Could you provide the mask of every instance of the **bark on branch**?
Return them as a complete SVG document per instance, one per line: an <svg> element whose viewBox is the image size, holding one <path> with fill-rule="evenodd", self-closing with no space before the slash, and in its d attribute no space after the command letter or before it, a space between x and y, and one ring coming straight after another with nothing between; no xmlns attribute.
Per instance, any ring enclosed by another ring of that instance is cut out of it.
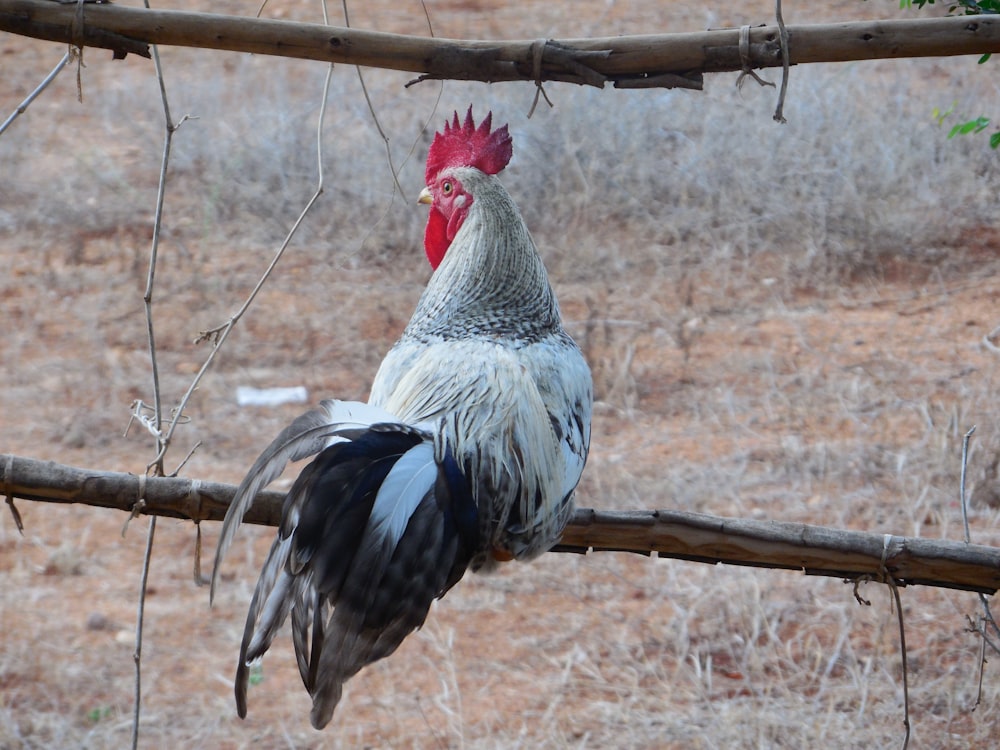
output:
<svg viewBox="0 0 1000 750"><path fill-rule="evenodd" d="M620 88L665 87L701 88L702 73L782 66L779 31L775 25L750 28L748 47L741 54L738 28L687 33L562 40L459 40L419 37L284 21L191 12L154 10L106 4L64 4L56 0L0 0L0 31L77 45L110 48L120 57L129 52L148 55L147 44L199 47L326 61L412 72L420 79L545 82L561 81L600 86L608 82ZM868 59L964 55L1000 52L1000 16L977 16L788 26L790 64Z"/></svg>
<svg viewBox="0 0 1000 750"><path fill-rule="evenodd" d="M668 510L620 512L579 509L554 552L621 551L704 562L802 570L809 574L855 579L865 576L884 581L886 574L901 585L923 585L968 590L991 594L1000 588L1000 549L960 542L841 530L796 523L737 519ZM183 478L141 477L137 475L84 469L7 454L0 454L0 493L8 498L60 503L77 503L132 512L142 499L138 513L196 520L222 521L236 486ZM250 523L277 526L284 493L264 491L244 519Z"/></svg>

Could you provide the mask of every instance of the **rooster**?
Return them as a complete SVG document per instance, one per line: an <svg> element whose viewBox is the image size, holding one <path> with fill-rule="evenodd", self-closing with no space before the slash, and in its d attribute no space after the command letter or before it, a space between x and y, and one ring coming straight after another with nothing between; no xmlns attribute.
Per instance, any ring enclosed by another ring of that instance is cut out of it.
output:
<svg viewBox="0 0 1000 750"><path fill-rule="evenodd" d="M434 271L407 327L377 371L368 403L327 400L290 423L258 458L239 487L224 521L212 575L212 597L223 557L255 495L282 472L288 461L315 456L296 479L284 500L279 530L262 570L247 616L235 681L237 710L245 718L249 663L262 657L290 613L298 671L313 700L311 723L319 730L329 723L346 681L367 665L392 653L407 635L423 624L433 600L444 595L469 569L487 571L504 561L533 559L556 545L573 511L573 495L589 451L592 398L592 375L579 349L561 325L558 305L539 254L513 201L496 176L513 156L508 126L491 130L492 112L477 128L470 107L463 123L457 112L430 145L420 203L430 204L424 247Z"/></svg>

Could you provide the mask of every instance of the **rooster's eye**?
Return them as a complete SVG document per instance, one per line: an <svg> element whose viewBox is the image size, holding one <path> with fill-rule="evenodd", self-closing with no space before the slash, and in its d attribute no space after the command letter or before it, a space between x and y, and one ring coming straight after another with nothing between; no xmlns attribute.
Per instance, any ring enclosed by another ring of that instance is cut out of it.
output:
<svg viewBox="0 0 1000 750"><path fill-rule="evenodd" d="M449 181L445 181L442 185L442 191L445 196L450 195L453 191L453 184Z"/></svg>

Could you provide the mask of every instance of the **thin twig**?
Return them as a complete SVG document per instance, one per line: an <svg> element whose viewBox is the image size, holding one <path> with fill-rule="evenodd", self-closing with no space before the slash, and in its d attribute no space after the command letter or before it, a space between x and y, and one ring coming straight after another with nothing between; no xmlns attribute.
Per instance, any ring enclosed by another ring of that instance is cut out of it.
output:
<svg viewBox="0 0 1000 750"><path fill-rule="evenodd" d="M974 711L981 703L983 691L983 683L985 671L987 638L981 637L981 643L980 656L978 674L977 697L972 709ZM979 633L978 627L974 630Z"/></svg>
<svg viewBox="0 0 1000 750"><path fill-rule="evenodd" d="M789 34L783 20L781 5L781 0L776 0L776 19L779 31L779 35L781 46L783 74L777 104L773 119L780 123L787 123L783 113L783 108L788 84L790 65L789 38Z"/></svg>
<svg viewBox="0 0 1000 750"><path fill-rule="evenodd" d="M383 128L377 115L367 87L361 66L355 66L362 90L371 115L385 148L387 160L394 183L394 196L396 190L406 201L406 194L399 181L398 172L394 166L391 150L391 143ZM347 0L342 0L343 13L346 27L350 28L349 14ZM325 0L323 1L324 23L328 23Z"/></svg>
<svg viewBox="0 0 1000 750"><path fill-rule="evenodd" d="M174 470L173 475L175 477L179 473L192 457L197 450L202 445L202 441L198 440L191 448L186 455Z"/></svg>
<svg viewBox="0 0 1000 750"><path fill-rule="evenodd" d="M149 571L157 519L154 515L150 520L142 568L137 611L135 647L133 658L135 667L134 706L131 745L133 750L138 748L139 725L141 698L141 660L143 633L145 597L146 597Z"/></svg>
<svg viewBox="0 0 1000 750"><path fill-rule="evenodd" d="M82 40L84 22L83 17L84 0L77 0L75 13L71 27L71 32L73 37L70 43L70 51L74 52L76 60L76 74L77 94L78 102L83 104L82 81L82 75L84 48Z"/></svg>
<svg viewBox="0 0 1000 750"><path fill-rule="evenodd" d="M970 529L968 517L966 486L968 455L969 444L971 437L977 428L974 424L965 434L963 438L961 460L960 487L960 502L964 527L965 539L966 543L971 543Z"/></svg>
<svg viewBox="0 0 1000 750"><path fill-rule="evenodd" d="M893 578L886 573L886 580L893 594L896 609L899 630L902 673L903 694L904 700L904 724L905 730L901 749L906 750L910 738L911 730L908 685L908 670L904 618L898 586Z"/></svg>
<svg viewBox="0 0 1000 750"><path fill-rule="evenodd" d="M444 90L444 82L440 81L438 92L431 113L423 124L417 136L413 141L399 168L395 167L389 147L389 140L384 131L376 114L360 66L357 70L364 95L374 122L386 148L388 166L394 182L393 190L383 212L379 217L367 230L360 240L359 247L363 247L368 239L385 220L389 215L394 204L397 192L406 201L406 194L402 187L398 176L414 154L420 142L421 135L426 132L437 111ZM421 2L428 28L429 37L434 36L430 15L425 3ZM343 0L345 23L349 28L350 24L346 0Z"/></svg>
<svg viewBox="0 0 1000 750"><path fill-rule="evenodd" d="M6 495L5 500L11 514L16 527L20 535L24 536L24 526L22 518L18 509L15 504L13 495Z"/></svg>
<svg viewBox="0 0 1000 750"><path fill-rule="evenodd" d="M242 318L254 301L282 257L290 242L300 227L305 217L323 192L322 166L321 169L317 188L295 221L253 289L237 311L233 314L227 322L217 327L200 332L194 343L212 340L213 347L179 403L177 410L182 411L212 363L217 353L238 321ZM169 441L178 420L174 420L164 440ZM325 100L320 115L321 123L325 110ZM325 86L329 88L330 72L328 74Z"/></svg>
<svg viewBox="0 0 1000 750"><path fill-rule="evenodd" d="M201 572L202 568L201 560L202 558L202 532L200 522L196 520L195 524L196 532L196 536L193 559L193 578L195 585L199 587L203 586L206 581Z"/></svg>
<svg viewBox="0 0 1000 750"><path fill-rule="evenodd" d="M251 306L273 272L293 238L309 213L324 191L323 154L322 134L334 64L330 64L324 84L322 100L317 121L317 185L314 192L294 222L255 286L239 308L226 323L199 333L195 343L211 340L213 346L201 367L194 377L175 410L176 415L181 415L191 397L212 364L217 354L235 326ZM170 425L164 438L164 446L168 445L178 422L176 418ZM324 19L327 11L324 4Z"/></svg>
<svg viewBox="0 0 1000 750"><path fill-rule="evenodd" d="M67 65L71 60L75 53L71 48L53 69L31 93L16 107L14 111L0 126L0 136L21 114L22 116L30 105Z"/></svg>
<svg viewBox="0 0 1000 750"><path fill-rule="evenodd" d="M988 645L994 653L1000 654L1000 646L990 638L987 629L991 630L995 637L1000 638L1000 628L991 612L989 601L986 596L980 593L979 598L983 612L976 622L970 615L970 631L979 634L981 639L981 650L979 668L977 697L974 708L980 704L982 696L982 687L986 661L986 649ZM974 424L965 434L963 438L961 461L960 488L960 503L964 524L965 542L971 545L971 537L968 516L968 499L966 489L967 468L970 440L976 429Z"/></svg>
<svg viewBox="0 0 1000 750"><path fill-rule="evenodd" d="M155 476L163 476L163 457L169 442L161 433L163 421L162 403L153 317L153 297L159 244L162 228L163 211L173 134L180 125L173 122L166 90L162 66L157 46L153 44L151 51L164 117L164 139L154 216L147 277L143 298L152 378L153 400L151 421L146 426L156 437L157 456L146 467L147 474L151 469ZM141 707L142 684L141 679L141 651L144 616L144 607L156 522L153 517L148 528L146 551L142 566L136 626L136 646L134 655L135 673L134 700L131 743L133 750L138 747ZM130 422L135 418L145 421L140 406L137 402ZM137 509L145 502L144 493L140 493L137 504ZM150 9L149 0L144 0L145 8ZM176 418L171 425L171 432L176 425Z"/></svg>
<svg viewBox="0 0 1000 750"><path fill-rule="evenodd" d="M992 614L988 599L980 592L980 599L984 612L984 616L982 619L982 628L981 632L989 645L994 652L1000 655L1000 647L993 641L988 638L986 634L986 627L993 631L995 637L1000 638L1000 628Z"/></svg>
<svg viewBox="0 0 1000 750"><path fill-rule="evenodd" d="M909 700L908 687L908 669L904 619L899 591L899 585L888 569L887 560L889 550L892 545L893 536L889 534L883 534L882 556L876 574L865 574L854 579L854 596L858 603L867 606L871 606L871 602L860 595L859 588L860 583L875 580L887 584L891 590L895 604L899 628L904 702L904 725L905 731L901 750L906 750L910 736Z"/></svg>
<svg viewBox="0 0 1000 750"><path fill-rule="evenodd" d="M429 11L426 4L425 0L420 0L420 4L426 20L428 28L429 33L429 37L434 38L435 36L431 19Z"/></svg>
<svg viewBox="0 0 1000 750"><path fill-rule="evenodd" d="M411 144L411 147L403 161L401 168L405 166L415 153L421 137L431 125L440 104L444 88L444 81L440 81L438 92L435 102L430 114L423 124L418 135ZM435 35L431 18L425 0L421 0L420 4L425 17L428 29L428 36L434 39Z"/></svg>
<svg viewBox="0 0 1000 750"><path fill-rule="evenodd" d="M394 186L394 190L398 192L406 202L406 195L399 180L398 171L394 166L390 141L383 128L376 113L367 88L362 71L361 66L355 66L360 81L363 94L374 122L385 147L387 161L393 178Z"/></svg>
<svg viewBox="0 0 1000 750"><path fill-rule="evenodd" d="M853 595L857 602L861 605L870 607L872 603L860 594L860 584L871 582L874 578L869 574L859 576L853 580Z"/></svg>
<svg viewBox="0 0 1000 750"><path fill-rule="evenodd" d="M151 427L155 434L159 433L162 427L162 399L160 387L155 334L153 319L153 299L159 242L162 230L162 218L173 135L177 127L172 120L158 48L155 44L151 49L164 115L164 139L155 209L146 287L143 296L151 370L153 397L152 409L153 413ZM152 469L155 475L164 476L163 458L169 443L169 438L161 435L157 440L157 456L147 467L147 471ZM149 8L149 0L144 0L146 7Z"/></svg>

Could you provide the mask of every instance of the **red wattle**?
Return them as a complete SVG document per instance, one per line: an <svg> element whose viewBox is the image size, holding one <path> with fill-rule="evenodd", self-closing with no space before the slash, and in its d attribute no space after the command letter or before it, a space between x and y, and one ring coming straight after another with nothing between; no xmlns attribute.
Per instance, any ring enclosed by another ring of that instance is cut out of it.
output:
<svg viewBox="0 0 1000 750"><path fill-rule="evenodd" d="M435 206L431 206L425 231L425 252L432 268L436 269L443 259L451 242L448 236L448 222L446 218Z"/></svg>

